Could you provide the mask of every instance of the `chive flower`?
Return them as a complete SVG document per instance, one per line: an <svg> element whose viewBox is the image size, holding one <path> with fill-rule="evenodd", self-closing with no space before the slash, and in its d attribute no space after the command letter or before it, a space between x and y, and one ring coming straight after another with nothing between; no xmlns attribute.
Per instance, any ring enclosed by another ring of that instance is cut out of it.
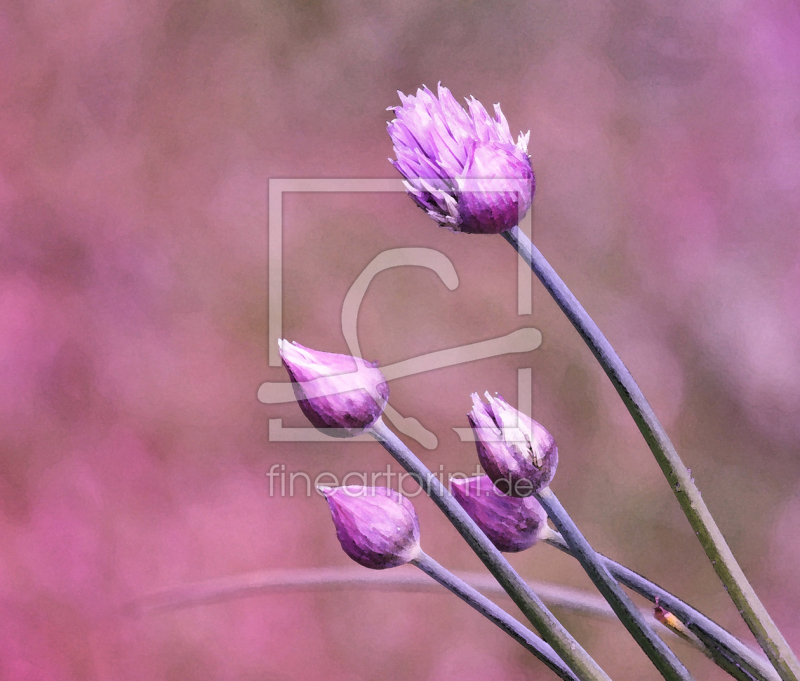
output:
<svg viewBox="0 0 800 681"><path fill-rule="evenodd" d="M505 495L492 481L487 475L465 478L451 478L450 483L453 496L497 548L503 552L518 552L528 549L538 542L542 533L547 527L547 515L543 507L534 497L516 498Z"/></svg>
<svg viewBox="0 0 800 681"><path fill-rule="evenodd" d="M376 364L351 356L313 350L296 343L279 340L279 348L282 359L291 379L295 396L302 411L315 428L335 437L351 437L359 434L374 424L381 415L388 401L389 389L385 379Z"/></svg>
<svg viewBox="0 0 800 681"><path fill-rule="evenodd" d="M396 118L387 124L397 159L390 161L404 177L406 190L413 200L440 225L454 231L481 234L496 234L514 227L530 209L535 187L535 179L527 149L529 133L522 135L514 142L507 122L498 104L494 105L494 119L489 115L481 103L473 97L467 100L468 113L456 100L447 88L439 84L437 97L426 87L417 90L416 96L398 92L402 105L392 108Z"/></svg>
<svg viewBox="0 0 800 681"><path fill-rule="evenodd" d="M334 488L318 487L327 500L340 544L347 555L362 566L372 569L385 569L405 564L416 558L420 550L419 542L420 534L418 517L411 502L395 490L379 487L348 486Z"/></svg>
<svg viewBox="0 0 800 681"><path fill-rule="evenodd" d="M483 469L501 491L513 497L527 497L548 486L554 477L558 462L558 452L553 438L545 428L535 421L512 407L499 394L493 397L486 392L487 403L483 402L477 394L472 395L473 407L467 415L475 437L478 456Z"/></svg>

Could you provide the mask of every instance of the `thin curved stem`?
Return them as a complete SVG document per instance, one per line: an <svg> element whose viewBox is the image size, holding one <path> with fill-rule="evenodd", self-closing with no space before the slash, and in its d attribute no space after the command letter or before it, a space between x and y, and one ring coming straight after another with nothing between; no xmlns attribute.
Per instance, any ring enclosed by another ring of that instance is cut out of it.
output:
<svg viewBox="0 0 800 681"><path fill-rule="evenodd" d="M390 570L367 570L361 567L340 567L336 568L309 568L275 569L246 573L185 584L154 592L125 605L123 610L129 614L138 615L148 612L196 606L262 594L298 590L325 591L335 589L370 588L387 590L428 591L439 590L430 580L413 570L402 568ZM528 581L531 587L549 607L559 608L577 614L605 618L616 619L616 615L601 597L591 592L546 582ZM492 575L470 572L454 573L473 588L487 594L508 596ZM654 622L660 633L670 634L667 629Z"/></svg>
<svg viewBox="0 0 800 681"><path fill-rule="evenodd" d="M503 233L503 237L508 241L531 268L582 337L614 385L648 444L713 566L743 618L783 681L800 681L800 663L762 604L737 562L705 503L691 476L637 384L611 345L588 314L538 249L517 226Z"/></svg>
<svg viewBox="0 0 800 681"><path fill-rule="evenodd" d="M447 570L424 552L420 551L417 557L411 562L429 576L483 615L533 654L562 679L569 681L580 681L548 644L495 604L457 576Z"/></svg>
<svg viewBox="0 0 800 681"><path fill-rule="evenodd" d="M439 480L383 422L380 418L368 431L418 483L443 512L535 628L579 678L588 681L610 681L608 676L552 614L528 585L519 575Z"/></svg>
<svg viewBox="0 0 800 681"><path fill-rule="evenodd" d="M135 617L149 613L224 602L229 600L273 593L284 593L298 590L307 591L327 591L341 589L373 589L394 591L439 592L435 583L413 570L404 568L374 571L356 567L310 568L273 569L211 579L167 588L139 598L122 606L121 612ZM617 616L602 597L586 591L545 582L529 582L530 585L548 606L581 615L617 620ZM720 646L719 639L707 634L708 627L700 628L693 624L693 631L702 641L689 643L699 648L732 675L745 681L779 681L779 677L766 659L753 654L757 666L766 670L766 676L753 671L751 667L736 660L725 646ZM460 572L454 574L474 590L498 596L509 596L492 576L482 573ZM654 619L650 625L663 638L676 642L680 638L671 628ZM544 541L569 554L569 549L558 533L552 532ZM715 649L731 661L731 669L710 653ZM741 677L735 673L734 666L745 672ZM649 610L642 610L643 616L649 614ZM653 585L661 593L668 593ZM725 636L732 636L723 630Z"/></svg>
<svg viewBox="0 0 800 681"><path fill-rule="evenodd" d="M403 568L379 571L366 570L360 567L339 567L335 568L310 568L272 569L217 578L170 587L136 599L121 608L124 613L137 616L147 613L217 603L264 594L289 592L297 590L322 591L365 588L398 591L433 591L437 589L433 582L413 570ZM706 649L716 649L733 663L748 672L749 678L758 681L779 681L777 674L766 659L689 605L638 574L603 556L598 554L609 565L609 569L619 581L655 604L656 599L686 625L703 642ZM527 581L531 587L549 607L577 614L617 620L616 615L604 599L596 594L547 582ZM459 572L455 575L479 592L500 596L509 596L491 575L471 572ZM560 533L550 531L542 540L571 556L570 550ZM654 619L652 625L662 638L675 639L675 633ZM645 616L650 611L641 610Z"/></svg>
<svg viewBox="0 0 800 681"><path fill-rule="evenodd" d="M692 677L671 649L655 634L642 615L608 570L605 564L593 549L550 488L546 487L534 495L544 508L550 518L569 546L571 554L578 560L592 581L639 645L664 678L670 681L691 681Z"/></svg>
<svg viewBox="0 0 800 681"><path fill-rule="evenodd" d="M641 575L602 554L597 554L613 577L621 583L655 604L656 601L680 620L710 648L717 649L732 662L748 671L751 676L759 681L780 681L780 677L768 661L720 626L687 603ZM571 549L563 537L557 532L550 531L542 538L546 543L572 556Z"/></svg>

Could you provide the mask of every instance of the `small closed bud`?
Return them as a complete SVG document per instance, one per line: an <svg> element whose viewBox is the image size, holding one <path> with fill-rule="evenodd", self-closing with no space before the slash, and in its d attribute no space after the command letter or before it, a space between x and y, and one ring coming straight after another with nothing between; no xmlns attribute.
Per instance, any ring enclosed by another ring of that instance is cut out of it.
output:
<svg viewBox="0 0 800 681"><path fill-rule="evenodd" d="M404 177L407 191L414 201L441 226L460 232L488 234L500 233L517 225L530 208L535 187L535 180L527 150L529 134L521 135L515 143L499 104L494 105L494 119L474 97L467 101L469 112L459 105L449 90L440 84L438 88L438 98L426 87L417 90L416 96L399 93L402 105L393 108L396 118L387 125L397 158L392 163Z"/></svg>
<svg viewBox="0 0 800 681"><path fill-rule="evenodd" d="M279 348L282 359L291 379L296 398L302 411L315 428L335 437L351 437L359 434L374 424L382 414L388 399L389 389L385 379L376 364L351 356L312 350L297 343L278 340Z"/></svg>
<svg viewBox="0 0 800 681"><path fill-rule="evenodd" d="M379 487L348 486L339 488L318 487L319 491L326 497L333 519L337 536L345 553L357 563L371 569L384 569L406 564L415 558L419 551L419 522L415 509L409 500L394 490Z"/></svg>
<svg viewBox="0 0 800 681"><path fill-rule="evenodd" d="M486 393L487 403L483 403L477 394L472 395L473 409L467 414L475 436L479 460L486 473L501 491L513 497L527 497L548 486L554 477L558 462L558 452L553 438L545 428L535 421L512 407L499 395L493 397Z"/></svg>
<svg viewBox="0 0 800 681"><path fill-rule="evenodd" d="M534 497L516 498L505 495L495 486L490 478L484 475L465 479L451 478L450 483L453 496L497 548L503 552L519 552L529 548L537 542L547 527L547 513Z"/></svg>

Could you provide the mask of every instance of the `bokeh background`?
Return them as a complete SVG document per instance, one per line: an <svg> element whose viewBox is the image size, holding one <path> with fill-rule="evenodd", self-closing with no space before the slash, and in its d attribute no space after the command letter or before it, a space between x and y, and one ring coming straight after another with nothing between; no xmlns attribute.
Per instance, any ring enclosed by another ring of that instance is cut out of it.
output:
<svg viewBox="0 0 800 681"><path fill-rule="evenodd" d="M534 239L617 347L660 415L745 570L792 645L800 646L800 499L798 492L800 429L800 9L793 2L455 2L312 2L233 0L6 1L0 8L0 580L0 679L419 679L552 678L534 659L451 596L358 591L277 594L135 617L120 607L159 589L261 569L348 566L321 498L270 496L266 472L275 463L307 473L385 470L388 458L376 443L270 443L267 419L305 426L297 405L260 405L257 386L286 376L267 362L267 189L270 178L395 178L385 126L397 94L442 81L457 96L501 103L514 132L529 130L538 187L533 210ZM647 448L599 367L537 281L531 317L516 316L516 256L501 238L454 235L438 228L404 195L293 194L284 198L284 334L320 350L345 352L339 314L346 291L372 258L390 247L435 248L451 258L461 282L452 293L427 269L398 269L379 275L365 298L358 329L364 356L385 364L534 326L544 334L541 348L397 380L392 385L392 405L438 434L437 450L418 450L433 469L472 470L476 454L451 429L464 426L470 391L492 390L515 401L517 369L533 367L534 416L556 435L562 462L553 486L595 546L678 593L741 635L747 635ZM620 625L565 614L563 619L615 679L652 679L656 675ZM426 550L453 569L480 569L477 561L426 499L417 499ZM511 558L524 576L589 588L577 565L546 546ZM685 646L680 651L700 679L724 678Z"/></svg>

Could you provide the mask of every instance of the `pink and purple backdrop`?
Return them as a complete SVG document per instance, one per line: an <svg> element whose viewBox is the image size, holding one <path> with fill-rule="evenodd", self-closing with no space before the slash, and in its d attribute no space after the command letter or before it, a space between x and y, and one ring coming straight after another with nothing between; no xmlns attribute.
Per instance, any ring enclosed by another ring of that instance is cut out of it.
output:
<svg viewBox="0 0 800 681"><path fill-rule="evenodd" d="M270 443L267 419L304 426L297 405L265 406L255 398L261 382L285 380L284 370L267 364L267 188L270 178L394 177L385 127L397 94L442 81L457 96L500 102L514 132L531 130L530 148L538 185L533 212L534 239L616 346L669 431L739 559L791 644L800 646L800 458L800 9L790 2L669 3L459 2L360 3L187 0L45 2L32 0L0 7L0 368L0 679L470 679L546 677L539 664L453 597L359 591L278 594L131 618L119 606L161 588L260 569L347 565L321 498L270 496L266 473L274 463L310 473L384 470L388 458L376 443ZM540 349L401 379L392 383L392 405L438 433L439 448L422 454L432 468L472 470L475 452L451 431L463 425L473 389L515 396L517 367L533 366L534 416L556 435L562 459L554 487L594 545L694 603L741 635L746 633L638 432L590 353L537 282L531 319L516 318L516 256L501 238L454 235L439 229L403 195L308 194L284 199L284 332L289 338L318 349L346 352L339 318L345 293L369 261L387 248L418 246L437 249L453 260L461 285L449 292L432 272L401 268L379 276L365 298L358 330L364 356L384 364L507 333L530 322L544 334ZM620 625L565 614L565 621L615 679L655 678L655 673ZM417 499L425 549L453 569L478 569L479 564L427 500ZM523 575L588 588L578 566L544 546L511 558ZM699 654L680 648L699 678L722 679Z"/></svg>

